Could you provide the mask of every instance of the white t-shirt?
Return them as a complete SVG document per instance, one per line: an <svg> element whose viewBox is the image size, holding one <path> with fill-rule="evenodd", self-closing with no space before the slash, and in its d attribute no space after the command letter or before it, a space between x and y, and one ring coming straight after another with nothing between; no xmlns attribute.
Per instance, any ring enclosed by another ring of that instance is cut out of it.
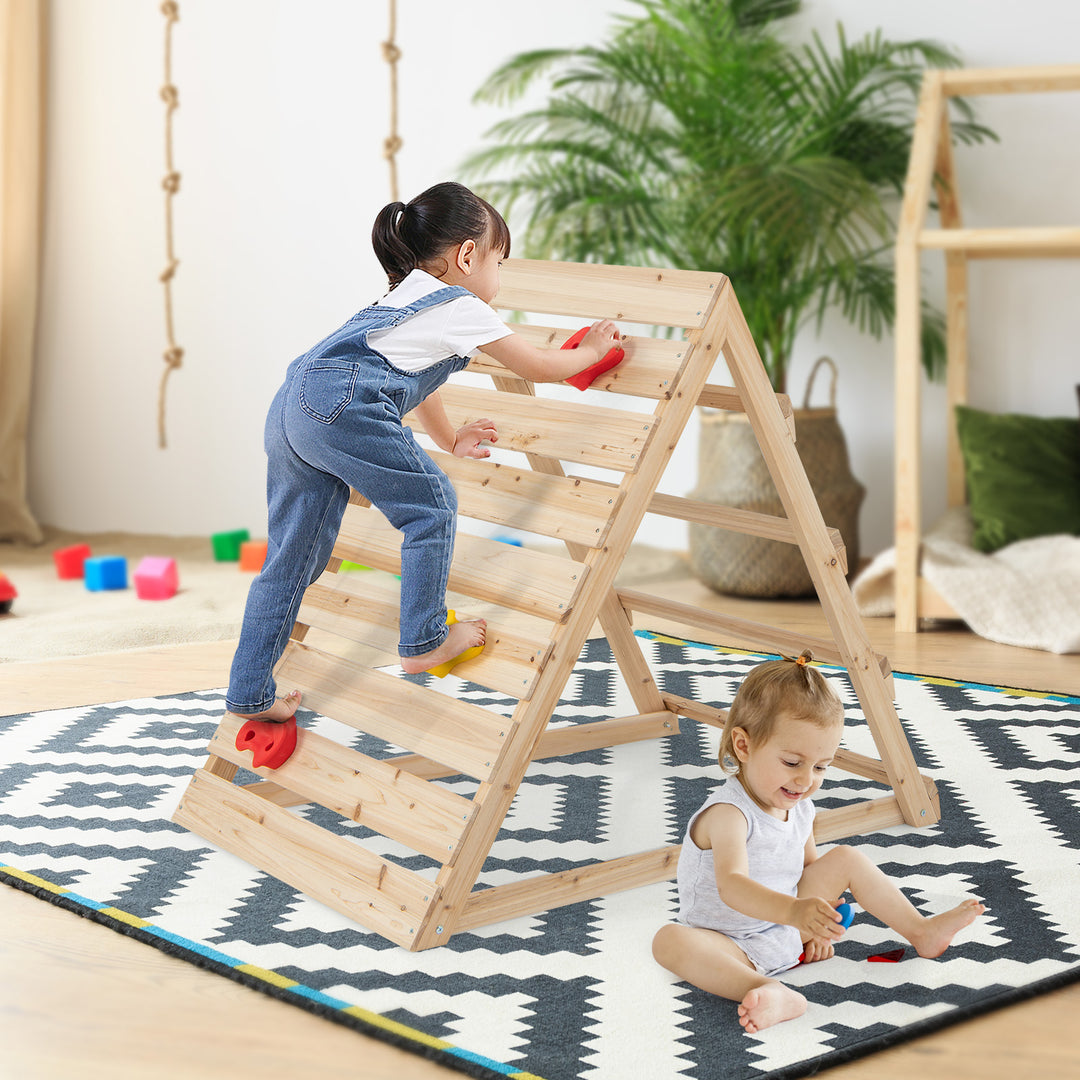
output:
<svg viewBox="0 0 1080 1080"><path fill-rule="evenodd" d="M507 336L512 332L497 316L490 306L471 293L416 313L399 326L372 331L367 342L399 370L411 372L421 371L451 356L472 357L483 346ZM401 283L378 302L378 306L404 307L433 292L445 288L445 284L423 270L414 269Z"/></svg>

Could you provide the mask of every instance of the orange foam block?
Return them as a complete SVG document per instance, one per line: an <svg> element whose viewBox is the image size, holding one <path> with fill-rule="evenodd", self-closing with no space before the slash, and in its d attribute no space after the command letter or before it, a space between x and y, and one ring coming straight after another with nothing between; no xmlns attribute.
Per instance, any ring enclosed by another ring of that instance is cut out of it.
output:
<svg viewBox="0 0 1080 1080"><path fill-rule="evenodd" d="M175 595L178 589L178 572L175 559L168 557L147 556L141 560L134 574L134 582L139 599L158 600L168 599Z"/></svg>
<svg viewBox="0 0 1080 1080"><path fill-rule="evenodd" d="M248 540L242 542L240 546L239 567L241 571L258 572L263 568L266 557L269 542L265 540L257 541Z"/></svg>

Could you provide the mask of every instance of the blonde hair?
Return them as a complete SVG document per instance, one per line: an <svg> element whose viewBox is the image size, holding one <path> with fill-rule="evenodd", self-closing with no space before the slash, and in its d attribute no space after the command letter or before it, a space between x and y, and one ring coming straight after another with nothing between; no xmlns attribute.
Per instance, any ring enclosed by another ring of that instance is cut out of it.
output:
<svg viewBox="0 0 1080 1080"><path fill-rule="evenodd" d="M759 664L743 679L728 713L721 740L718 758L721 769L730 776L739 772L739 762L733 747L733 729L742 727L752 744L760 745L770 738L780 717L811 722L822 729L843 724L843 706L836 692L820 671L809 665L814 655L808 650L804 650L797 658L784 657Z"/></svg>

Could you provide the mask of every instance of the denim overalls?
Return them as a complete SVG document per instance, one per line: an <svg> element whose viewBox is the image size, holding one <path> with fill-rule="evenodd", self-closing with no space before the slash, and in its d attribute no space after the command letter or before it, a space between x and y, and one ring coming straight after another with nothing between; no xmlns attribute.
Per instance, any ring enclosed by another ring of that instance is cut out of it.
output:
<svg viewBox="0 0 1080 1080"><path fill-rule="evenodd" d="M459 286L447 286L401 308L378 306L366 308L292 364L271 406L264 431L267 457L268 549L265 564L249 590L240 638L233 660L226 706L231 712L254 713L269 709L277 696L272 670L287 644L305 588L319 577L329 560L352 487L367 497L402 534L401 573L400 656L420 655L436 648L447 634L445 595L454 542L457 502L454 486L417 443L401 418L468 363L468 358L454 355L420 372L401 372L366 343L369 332L398 325L420 311L471 293Z"/></svg>

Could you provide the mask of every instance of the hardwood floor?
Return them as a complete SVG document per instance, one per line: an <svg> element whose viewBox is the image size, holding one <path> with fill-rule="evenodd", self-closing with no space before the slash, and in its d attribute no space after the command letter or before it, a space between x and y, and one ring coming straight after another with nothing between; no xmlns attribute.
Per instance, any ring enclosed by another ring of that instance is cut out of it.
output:
<svg viewBox="0 0 1080 1080"><path fill-rule="evenodd" d="M0 888L0 1029L3 1033L3 1071L37 1080L74 1076L115 1080L151 1075L206 1080L352 1077L367 1080L443 1080L453 1074L429 1062L239 986L9 888ZM1073 1025L1080 1003L1078 984L822 1073L834 1080L1001 1080L1033 1077L1080 1078L1080 1054ZM136 650L110 655L0 666L0 715L222 686L233 645L219 643ZM1080 695L1080 659L994 645L948 623L916 635L894 633L892 619L866 621L873 647L889 656L894 670L944 675L967 680ZM717 596L694 580L665 582L665 597L819 637L830 636L815 602L755 602ZM648 620L649 628L706 641L709 636L694 628ZM723 644L745 644L728 635Z"/></svg>

